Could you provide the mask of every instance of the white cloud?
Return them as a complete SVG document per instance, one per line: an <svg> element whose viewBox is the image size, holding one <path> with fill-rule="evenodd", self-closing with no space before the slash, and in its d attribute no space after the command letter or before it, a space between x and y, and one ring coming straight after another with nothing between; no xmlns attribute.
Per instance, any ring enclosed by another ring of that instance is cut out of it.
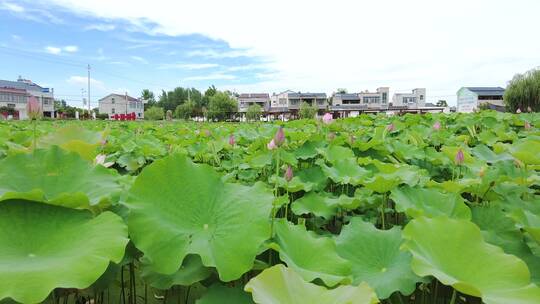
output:
<svg viewBox="0 0 540 304"><path fill-rule="evenodd" d="M137 61L144 64L148 64L148 61L145 59L139 56L130 56L131 59L135 61Z"/></svg>
<svg viewBox="0 0 540 304"><path fill-rule="evenodd" d="M67 46L63 47L63 50L66 52L73 53L79 51L78 46L72 45Z"/></svg>
<svg viewBox="0 0 540 304"><path fill-rule="evenodd" d="M122 0L51 0L63 7L87 15L96 16L105 21L117 19L134 24L134 29L153 35L172 35L199 34L228 43L233 50L222 51L201 49L188 53L194 57L221 58L235 58L245 56L259 56L269 61L276 72L276 79L260 82L253 87L259 91L288 89L330 92L339 87L345 87L351 92L381 86L390 86L393 90L406 91L416 87L427 87L428 99L431 92L453 92L465 85L504 85L514 74L537 66L540 61L540 39L530 39L537 36L537 13L540 9L540 0L457 0L444 2L424 0L392 0L370 1L342 0L333 1L289 0L262 1L242 0L218 1L207 0L174 2L166 0L155 0L151 2ZM190 12L178 17L178 11ZM154 22L155 26L148 26L149 22Z"/></svg>
<svg viewBox="0 0 540 304"><path fill-rule="evenodd" d="M45 46L45 51L48 53L56 55L60 54L62 51L62 49L58 47L48 46L46 48Z"/></svg>
<svg viewBox="0 0 540 304"><path fill-rule="evenodd" d="M81 88L86 88L88 84L88 78L85 76L71 76L66 80L69 84L80 87ZM100 90L104 90L105 86L103 82L99 80L93 79L95 78L90 78L90 82L91 88L96 88Z"/></svg>
<svg viewBox="0 0 540 304"><path fill-rule="evenodd" d="M228 74L220 73L212 73L207 75L195 76L186 77L182 80L185 81L192 81L211 80L232 80L236 79L236 76Z"/></svg>
<svg viewBox="0 0 540 304"><path fill-rule="evenodd" d="M193 70L198 70L219 67L219 65L214 63L174 63L170 64L163 64L158 67L160 69L174 69Z"/></svg>
<svg viewBox="0 0 540 304"><path fill-rule="evenodd" d="M116 27L115 25L111 24L100 23L98 24L93 24L89 25L84 28L85 30L89 30L106 31L111 31L115 29Z"/></svg>
<svg viewBox="0 0 540 304"><path fill-rule="evenodd" d="M8 2L3 2L1 3L0 4L0 9L10 11L16 13L21 13L25 12L25 8L17 4Z"/></svg>

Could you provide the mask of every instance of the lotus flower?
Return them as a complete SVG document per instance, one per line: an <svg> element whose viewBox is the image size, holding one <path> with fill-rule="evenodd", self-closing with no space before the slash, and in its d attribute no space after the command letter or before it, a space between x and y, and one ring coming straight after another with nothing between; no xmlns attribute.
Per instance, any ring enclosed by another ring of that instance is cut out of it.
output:
<svg viewBox="0 0 540 304"><path fill-rule="evenodd" d="M290 182L292 180L293 176L293 171L291 166L289 165L288 164L284 177L287 182Z"/></svg>
<svg viewBox="0 0 540 304"><path fill-rule="evenodd" d="M38 119L41 115L42 114L40 104L36 97L32 96L28 98L27 107L27 113L29 118L33 120Z"/></svg>
<svg viewBox="0 0 540 304"><path fill-rule="evenodd" d="M235 139L234 135L230 135L229 140L229 145L234 146L235 144Z"/></svg>
<svg viewBox="0 0 540 304"><path fill-rule="evenodd" d="M433 129L437 131L440 130L441 126L440 122L436 121L438 122L435 122L433 125Z"/></svg>
<svg viewBox="0 0 540 304"><path fill-rule="evenodd" d="M110 167L115 163L111 162L105 162L106 158L106 155L104 154L98 154L95 158L94 163L97 165L101 165L108 168L109 167Z"/></svg>
<svg viewBox="0 0 540 304"><path fill-rule="evenodd" d="M386 130L389 132L391 132L395 130L395 126L392 122L391 124L387 125Z"/></svg>
<svg viewBox="0 0 540 304"><path fill-rule="evenodd" d="M521 113L521 109L519 107L516 111L517 114L520 114Z"/></svg>
<svg viewBox="0 0 540 304"><path fill-rule="evenodd" d="M285 137L283 127L280 127L276 133L274 137L274 144L279 147L280 146L284 143Z"/></svg>
<svg viewBox="0 0 540 304"><path fill-rule="evenodd" d="M269 150L273 150L277 148L277 144L276 146L275 142L273 138L267 145L267 147Z"/></svg>
<svg viewBox="0 0 540 304"><path fill-rule="evenodd" d="M328 113L325 113L323 117L322 116L322 120L325 124L329 124L332 123L333 119L333 118L332 114Z"/></svg>
<svg viewBox="0 0 540 304"><path fill-rule="evenodd" d="M457 153L456 154L455 159L455 163L458 165L462 165L464 161L464 154L462 150L463 149L459 149Z"/></svg>
<svg viewBox="0 0 540 304"><path fill-rule="evenodd" d="M531 129L531 124L530 123L526 121L524 124L524 128L527 130Z"/></svg>

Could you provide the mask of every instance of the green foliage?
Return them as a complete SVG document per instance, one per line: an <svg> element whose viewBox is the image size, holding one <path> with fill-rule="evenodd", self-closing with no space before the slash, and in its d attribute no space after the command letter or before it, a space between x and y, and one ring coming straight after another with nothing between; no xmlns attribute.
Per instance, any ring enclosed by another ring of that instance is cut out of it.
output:
<svg viewBox="0 0 540 304"><path fill-rule="evenodd" d="M530 107L533 111L538 112L540 111L540 69L534 69L522 74L516 74L510 82L509 82L504 95L504 100L508 108L511 112L515 112L518 109L525 112Z"/></svg>
<svg viewBox="0 0 540 304"><path fill-rule="evenodd" d="M301 119L310 119L314 118L318 111L318 109L316 105L310 106L307 102L303 102L300 106L298 114Z"/></svg>
<svg viewBox="0 0 540 304"><path fill-rule="evenodd" d="M446 100L439 100L438 102L437 100L436 106L441 107L447 107L448 105Z"/></svg>
<svg viewBox="0 0 540 304"><path fill-rule="evenodd" d="M209 97L209 101L208 108L206 114L209 120L214 120L221 121L232 118L238 109L237 101L228 94L224 92L219 92L219 91L213 95Z"/></svg>
<svg viewBox="0 0 540 304"><path fill-rule="evenodd" d="M174 116L177 118L182 119L190 119L194 113L195 111L195 104L192 102L187 101L189 102L187 102L176 107Z"/></svg>
<svg viewBox="0 0 540 304"><path fill-rule="evenodd" d="M155 97L153 92L147 89L143 89L141 93L141 99L146 102L144 105L144 109L146 110L156 105L156 102Z"/></svg>
<svg viewBox="0 0 540 304"><path fill-rule="evenodd" d="M144 118L147 120L163 120L165 115L164 112L163 108L154 106L150 108L144 112Z"/></svg>
<svg viewBox="0 0 540 304"><path fill-rule="evenodd" d="M262 109L258 104L254 104L254 105L249 106L246 113L246 117L248 121L259 121L262 114Z"/></svg>

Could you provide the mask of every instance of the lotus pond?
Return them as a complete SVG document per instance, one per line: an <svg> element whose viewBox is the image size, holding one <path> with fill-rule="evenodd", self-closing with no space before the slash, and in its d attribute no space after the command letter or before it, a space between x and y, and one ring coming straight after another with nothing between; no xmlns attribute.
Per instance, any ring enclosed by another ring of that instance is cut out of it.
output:
<svg viewBox="0 0 540 304"><path fill-rule="evenodd" d="M435 304L439 303L540 304L540 118L540 114L506 114L486 111L476 114L381 116L367 116L329 121L300 120L283 123L107 122L75 121L0 122L0 303L142 303L258 303L271 304L350 303Z"/></svg>

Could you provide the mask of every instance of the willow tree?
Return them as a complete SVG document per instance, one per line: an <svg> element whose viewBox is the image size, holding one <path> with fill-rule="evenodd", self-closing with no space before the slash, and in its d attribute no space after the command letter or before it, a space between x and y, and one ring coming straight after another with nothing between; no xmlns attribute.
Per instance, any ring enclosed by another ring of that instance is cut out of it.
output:
<svg viewBox="0 0 540 304"><path fill-rule="evenodd" d="M534 69L522 74L516 74L509 83L504 95L504 99L507 107L510 111L514 112L518 109L525 111L529 108L536 112L540 111L540 69Z"/></svg>

